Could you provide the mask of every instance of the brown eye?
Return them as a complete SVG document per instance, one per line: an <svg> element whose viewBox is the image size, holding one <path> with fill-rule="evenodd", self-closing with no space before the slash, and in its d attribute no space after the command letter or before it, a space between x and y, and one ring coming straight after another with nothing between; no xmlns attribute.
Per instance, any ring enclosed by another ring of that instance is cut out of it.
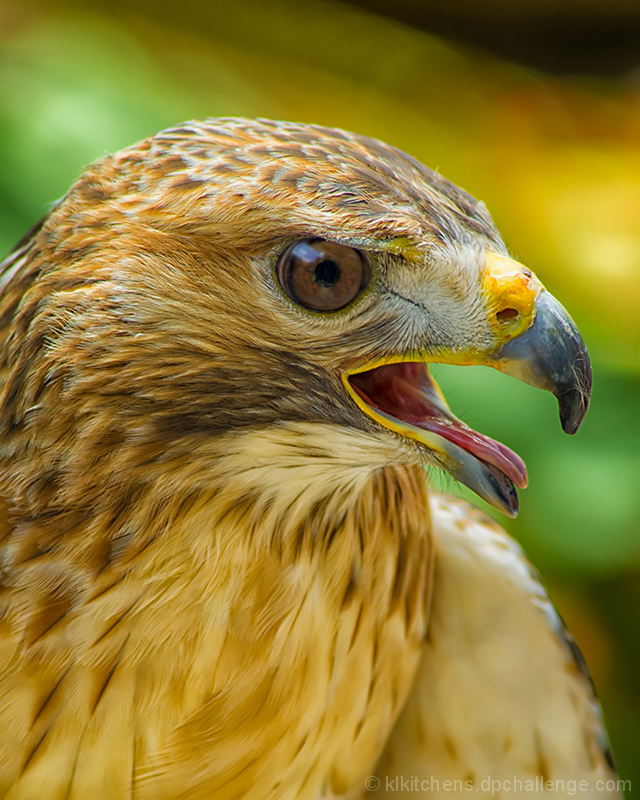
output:
<svg viewBox="0 0 640 800"><path fill-rule="evenodd" d="M289 297L297 304L316 311L336 311L346 306L368 285L370 278L370 267L368 259L358 250L342 245L319 239L303 239L290 246L278 260L277 273L280 284Z"/></svg>

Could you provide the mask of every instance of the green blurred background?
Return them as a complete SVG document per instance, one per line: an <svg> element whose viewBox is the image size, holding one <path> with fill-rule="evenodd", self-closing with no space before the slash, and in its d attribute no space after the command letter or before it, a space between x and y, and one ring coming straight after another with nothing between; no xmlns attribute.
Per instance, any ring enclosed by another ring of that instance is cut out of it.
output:
<svg viewBox="0 0 640 800"><path fill-rule="evenodd" d="M602 701L621 776L633 782L627 797L640 797L640 429L639 418L640 134L638 40L640 5L621 0L548 2L451 0L447 5L409 0L357 0L353 6L296 0L170 3L165 0L59 2L3 0L1 33L2 63L0 141L0 247L6 253L91 160L188 118L221 115L265 116L344 127L382 139L404 149L486 202L515 257L530 266L571 312L590 346L595 373L592 405L581 432L573 439L562 435L553 398L484 368L438 368L437 377L454 410L473 426L509 444L526 458L531 487L522 493L519 520L504 523L526 547L587 659ZM455 487L434 475L436 486Z"/></svg>

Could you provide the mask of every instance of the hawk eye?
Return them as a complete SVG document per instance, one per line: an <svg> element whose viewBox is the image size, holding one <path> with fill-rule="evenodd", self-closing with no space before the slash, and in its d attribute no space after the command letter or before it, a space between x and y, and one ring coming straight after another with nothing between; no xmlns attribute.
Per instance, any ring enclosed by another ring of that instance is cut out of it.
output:
<svg viewBox="0 0 640 800"><path fill-rule="evenodd" d="M312 310L324 312L336 311L346 306L356 298L368 285L371 275L370 263L365 254L353 248L324 240L311 238L301 240L291 245L281 256L277 265L277 275L282 288L291 299L299 305Z"/></svg>

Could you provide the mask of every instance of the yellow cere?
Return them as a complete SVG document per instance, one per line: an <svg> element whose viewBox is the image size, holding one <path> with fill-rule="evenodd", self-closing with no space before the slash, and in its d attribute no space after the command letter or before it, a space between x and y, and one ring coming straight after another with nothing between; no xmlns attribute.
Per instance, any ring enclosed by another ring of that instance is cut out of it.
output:
<svg viewBox="0 0 640 800"><path fill-rule="evenodd" d="M528 329L533 320L536 299L544 287L537 277L528 269L516 261L505 256L494 253L487 253L481 293L487 302L490 323L505 341L514 338Z"/></svg>

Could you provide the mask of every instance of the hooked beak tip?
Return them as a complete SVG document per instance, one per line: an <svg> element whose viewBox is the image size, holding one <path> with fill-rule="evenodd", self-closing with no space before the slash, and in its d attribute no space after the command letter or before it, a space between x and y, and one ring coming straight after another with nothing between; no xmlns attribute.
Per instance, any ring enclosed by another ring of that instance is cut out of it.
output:
<svg viewBox="0 0 640 800"><path fill-rule="evenodd" d="M589 406L589 394L577 389L558 397L560 420L564 432L570 435L576 434L585 416Z"/></svg>

